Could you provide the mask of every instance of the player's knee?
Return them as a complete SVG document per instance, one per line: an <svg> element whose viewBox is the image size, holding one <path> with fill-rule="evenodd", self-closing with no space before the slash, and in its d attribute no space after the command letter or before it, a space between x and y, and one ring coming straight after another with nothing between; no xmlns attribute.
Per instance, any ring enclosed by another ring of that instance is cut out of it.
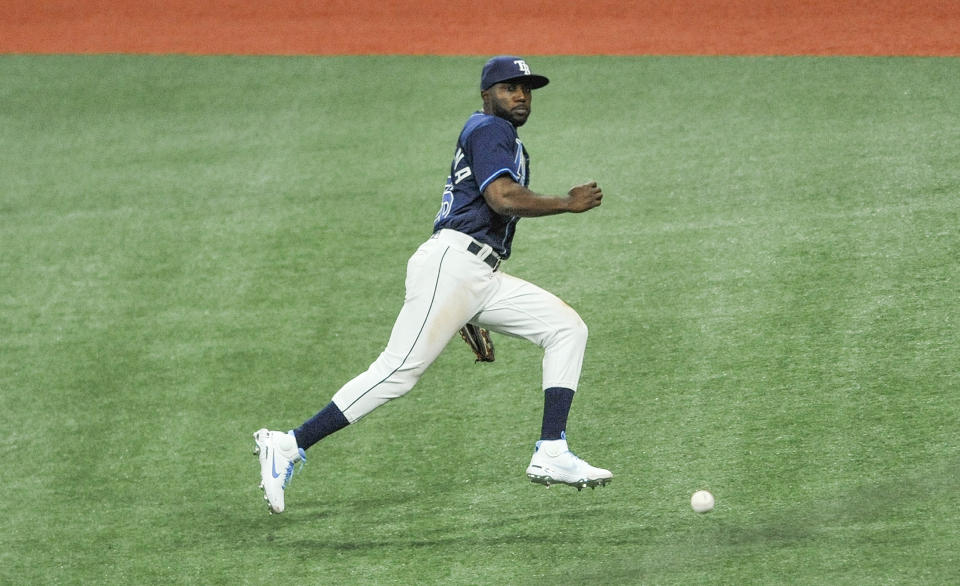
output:
<svg viewBox="0 0 960 586"><path fill-rule="evenodd" d="M416 385L423 373L423 370L419 369L406 369L402 368L394 372L392 377L400 386L406 390L410 390Z"/></svg>
<svg viewBox="0 0 960 586"><path fill-rule="evenodd" d="M391 398L395 398L404 394L415 386L426 369L428 364L422 361L405 360L401 357L393 356L384 351L371 368L371 372L385 384L392 389Z"/></svg>
<svg viewBox="0 0 960 586"><path fill-rule="evenodd" d="M576 345L584 347L586 346L589 333L586 323L577 315L576 319L571 321L570 332L570 336Z"/></svg>
<svg viewBox="0 0 960 586"><path fill-rule="evenodd" d="M576 313L572 313L558 325L548 345L553 344L561 345L565 347L576 348L585 348L589 332L586 324Z"/></svg>

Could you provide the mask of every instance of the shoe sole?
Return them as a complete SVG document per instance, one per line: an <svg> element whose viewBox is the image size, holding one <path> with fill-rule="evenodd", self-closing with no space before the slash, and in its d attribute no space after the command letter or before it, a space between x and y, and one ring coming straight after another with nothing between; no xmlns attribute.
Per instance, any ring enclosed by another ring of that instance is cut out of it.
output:
<svg viewBox="0 0 960 586"><path fill-rule="evenodd" d="M266 506L270 515L279 514L283 511L278 512L273 509L266 494L262 479L258 486L263 493L263 498L266 503ZM253 434L254 435L255 443L253 450L253 454L259 459L261 449L258 432Z"/></svg>
<svg viewBox="0 0 960 586"><path fill-rule="evenodd" d="M557 484L571 486L577 488L578 492L585 488L590 487L592 490L598 486L604 486L610 482L613 478L588 479L584 479L573 481L558 480L549 476L532 474L528 473L527 475L531 482L543 485L549 489L551 485Z"/></svg>

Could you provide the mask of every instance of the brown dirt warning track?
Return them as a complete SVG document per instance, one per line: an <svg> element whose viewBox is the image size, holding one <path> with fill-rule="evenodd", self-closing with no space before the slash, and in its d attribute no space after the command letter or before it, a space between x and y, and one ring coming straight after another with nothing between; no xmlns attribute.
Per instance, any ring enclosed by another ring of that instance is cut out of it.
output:
<svg viewBox="0 0 960 586"><path fill-rule="evenodd" d="M142 53L320 55L349 54L472 55L511 53L530 55L883 55L960 56L960 0L593 0L461 1L367 0L1 0L0 5L0 53Z"/></svg>

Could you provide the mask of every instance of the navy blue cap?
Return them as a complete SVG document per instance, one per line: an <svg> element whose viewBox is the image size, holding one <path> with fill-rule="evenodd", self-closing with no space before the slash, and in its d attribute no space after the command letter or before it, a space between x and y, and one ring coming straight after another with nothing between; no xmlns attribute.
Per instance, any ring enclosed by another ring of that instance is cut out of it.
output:
<svg viewBox="0 0 960 586"><path fill-rule="evenodd" d="M512 56L498 56L490 59L485 65L482 71L481 82L481 89L485 91L497 83L514 80L528 82L532 90L541 88L549 83L549 79L543 76L532 74L530 68L523 58Z"/></svg>

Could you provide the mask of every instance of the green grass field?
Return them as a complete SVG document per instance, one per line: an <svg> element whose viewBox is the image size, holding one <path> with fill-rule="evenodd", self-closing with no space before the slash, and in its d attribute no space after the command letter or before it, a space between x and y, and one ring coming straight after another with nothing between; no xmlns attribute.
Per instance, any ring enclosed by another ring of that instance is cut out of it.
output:
<svg viewBox="0 0 960 586"><path fill-rule="evenodd" d="M530 62L554 82L535 94L534 115L520 133L532 155L532 188L553 194L593 178L605 188L605 205L590 214L523 220L507 271L542 285L574 305L592 329L587 361L568 429L574 451L616 474L610 486L592 491L534 486L523 475L540 425L539 350L524 342L497 336L498 362L480 366L456 339L411 394L317 445L287 492L287 514L270 517L261 497L251 435L259 427L290 429L324 406L334 391L378 356L402 302L405 259L430 232L459 127L478 104L479 58L0 57L0 63L0 448L7 461L0 469L0 583L663 584L943 584L960 582L958 487L960 476L960 197L960 60L899 58L536 58ZM715 492L716 511L697 516L687 502L699 487Z"/></svg>

